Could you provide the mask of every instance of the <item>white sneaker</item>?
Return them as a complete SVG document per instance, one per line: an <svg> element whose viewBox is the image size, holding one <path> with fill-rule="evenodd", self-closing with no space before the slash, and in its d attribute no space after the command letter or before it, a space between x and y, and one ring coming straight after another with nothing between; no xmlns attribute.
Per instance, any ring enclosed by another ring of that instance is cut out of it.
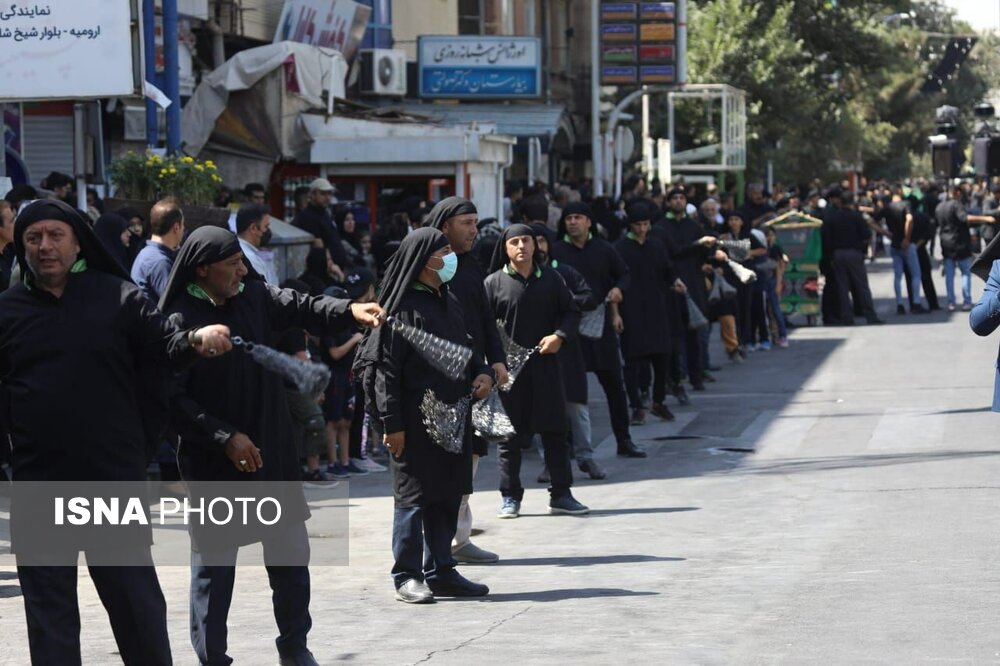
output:
<svg viewBox="0 0 1000 666"><path fill-rule="evenodd" d="M385 472L389 469L387 467L376 462L370 458L361 459L359 458L352 458L349 460L357 466L370 472Z"/></svg>

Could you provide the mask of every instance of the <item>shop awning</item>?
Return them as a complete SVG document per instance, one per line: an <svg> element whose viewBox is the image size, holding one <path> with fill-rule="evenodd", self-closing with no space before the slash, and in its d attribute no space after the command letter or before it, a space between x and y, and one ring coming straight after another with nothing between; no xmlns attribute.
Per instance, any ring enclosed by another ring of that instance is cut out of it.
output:
<svg viewBox="0 0 1000 666"><path fill-rule="evenodd" d="M392 106L410 114L426 116L445 125L468 125L472 123L487 123L495 125L499 134L518 137L539 137L552 140L560 131L564 132L569 146L575 144L575 132L572 122L563 105L528 104L495 104L469 103L447 104L406 102Z"/></svg>
<svg viewBox="0 0 1000 666"><path fill-rule="evenodd" d="M328 119L322 115L305 113L300 116L301 124L311 142L308 161L315 164L362 165L385 164L451 164L468 162L505 163L508 158L508 151L513 139L493 132L493 127L481 124L477 127L445 127L425 124L385 122L334 116Z"/></svg>

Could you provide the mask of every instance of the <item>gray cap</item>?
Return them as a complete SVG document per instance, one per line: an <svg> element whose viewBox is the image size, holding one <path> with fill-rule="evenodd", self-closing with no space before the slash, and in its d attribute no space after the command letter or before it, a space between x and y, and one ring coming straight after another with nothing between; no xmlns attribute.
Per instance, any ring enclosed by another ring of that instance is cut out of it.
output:
<svg viewBox="0 0 1000 666"><path fill-rule="evenodd" d="M333 192L334 188L330 182L325 178L316 178L311 182L309 186L310 190L317 190L329 192Z"/></svg>

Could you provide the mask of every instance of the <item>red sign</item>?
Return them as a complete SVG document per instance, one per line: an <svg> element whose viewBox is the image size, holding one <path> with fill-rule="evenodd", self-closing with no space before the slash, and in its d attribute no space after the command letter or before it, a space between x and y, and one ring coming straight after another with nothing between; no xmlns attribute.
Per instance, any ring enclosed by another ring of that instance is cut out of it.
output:
<svg viewBox="0 0 1000 666"><path fill-rule="evenodd" d="M673 45L667 44L651 44L649 45L643 45L639 46L640 58L643 61L655 62L672 61L675 59L675 49Z"/></svg>

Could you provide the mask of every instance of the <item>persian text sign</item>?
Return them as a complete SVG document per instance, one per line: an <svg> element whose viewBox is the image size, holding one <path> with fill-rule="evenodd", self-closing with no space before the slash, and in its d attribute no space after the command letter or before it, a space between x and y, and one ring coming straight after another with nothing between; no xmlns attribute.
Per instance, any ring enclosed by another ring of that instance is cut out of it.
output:
<svg viewBox="0 0 1000 666"><path fill-rule="evenodd" d="M454 36L420 36L418 42L420 96L427 98L537 98L541 93L540 39L532 37Z"/></svg>
<svg viewBox="0 0 1000 666"><path fill-rule="evenodd" d="M77 99L133 95L141 90L138 16L135 0L110 2L106 0L49 0L42 3L4 3L0 8L0 100Z"/></svg>

